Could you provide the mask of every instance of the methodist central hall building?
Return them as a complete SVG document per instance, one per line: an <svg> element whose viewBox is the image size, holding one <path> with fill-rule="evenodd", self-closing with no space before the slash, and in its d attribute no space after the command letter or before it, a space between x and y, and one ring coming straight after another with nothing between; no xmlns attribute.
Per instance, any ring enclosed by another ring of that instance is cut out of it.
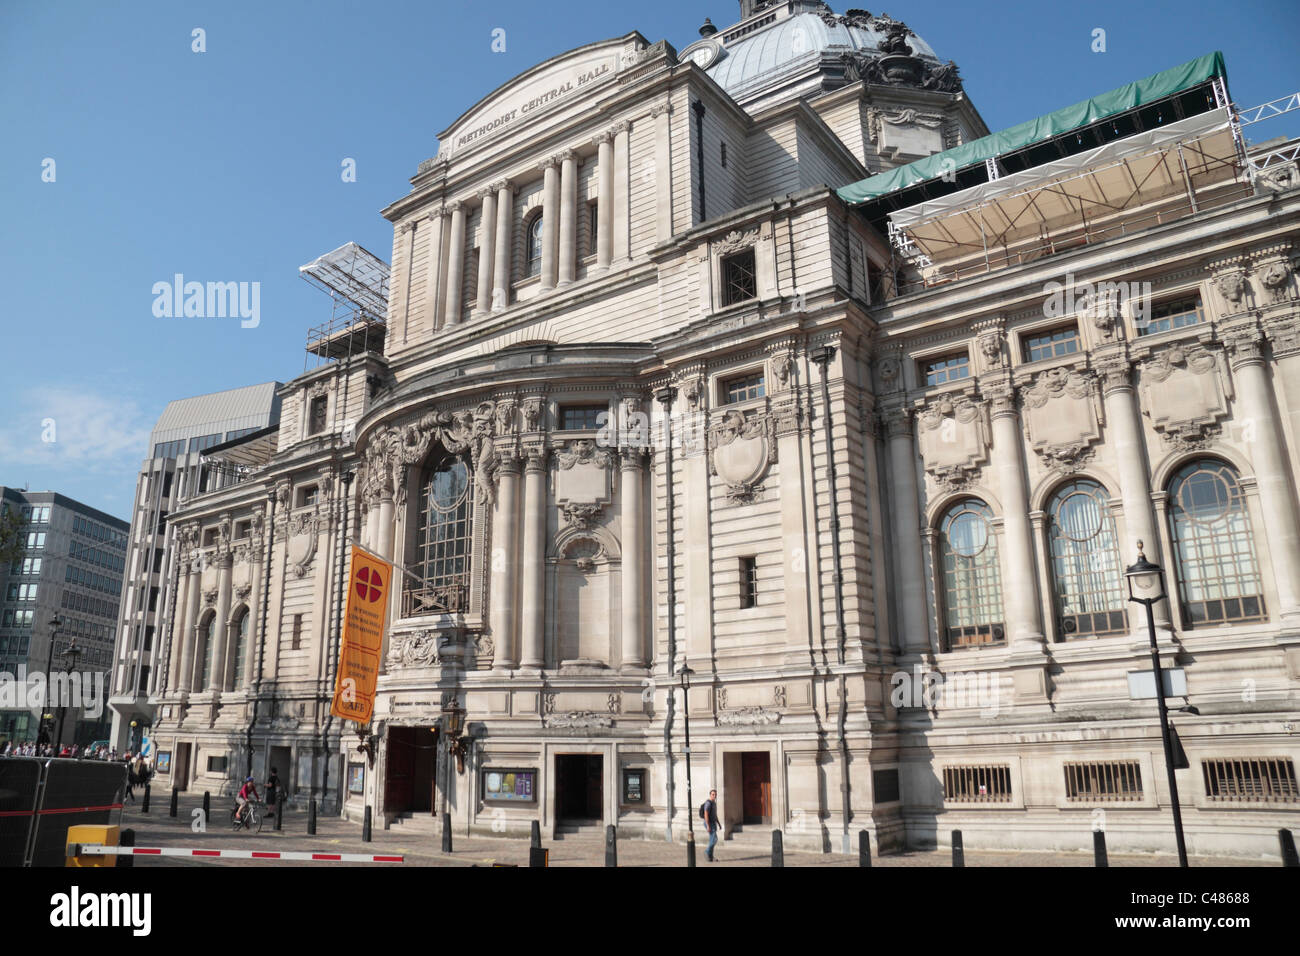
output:
<svg viewBox="0 0 1300 956"><path fill-rule="evenodd" d="M1192 853L1276 853L1276 829L1297 825L1300 743L1300 321L1295 265L1300 248L1300 185L1293 141L1249 144L1218 53L1180 65L1152 61L1152 75L1002 131L988 131L956 70L901 21L806 0L741 0L740 20L678 50L635 33L574 48L513 78L452 119L385 217L393 223L392 267L352 245L302 268L356 307L308 339L318 365L280 388L279 424L206 450L211 480L166 517L176 555L150 686L151 736L178 787L210 791L274 764L297 800L396 827L519 836L537 819L548 838L614 824L624 836L680 840L709 788L717 788L727 838L841 852L865 829L879 849L941 845L959 828L970 846L1079 848L1102 826L1113 849L1172 850L1170 801L1143 606L1130 603L1125 568L1142 556L1163 568L1168 599L1155 604L1155 632L1185 766L1175 772ZM352 543L395 563L373 721L362 729L329 716Z"/></svg>

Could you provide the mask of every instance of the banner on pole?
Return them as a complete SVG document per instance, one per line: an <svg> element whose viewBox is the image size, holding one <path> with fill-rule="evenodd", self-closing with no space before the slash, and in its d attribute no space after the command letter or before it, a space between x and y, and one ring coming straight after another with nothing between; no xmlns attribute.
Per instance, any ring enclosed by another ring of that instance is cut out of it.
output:
<svg viewBox="0 0 1300 956"><path fill-rule="evenodd" d="M352 550L350 575L336 683L331 712L335 716L362 724L369 723L372 716L389 593L393 570L391 564L353 545Z"/></svg>

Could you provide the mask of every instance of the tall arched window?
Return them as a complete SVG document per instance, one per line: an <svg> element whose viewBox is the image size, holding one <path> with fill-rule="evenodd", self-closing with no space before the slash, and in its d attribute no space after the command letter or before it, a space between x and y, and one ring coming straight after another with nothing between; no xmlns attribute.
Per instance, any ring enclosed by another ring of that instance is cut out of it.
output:
<svg viewBox="0 0 1300 956"><path fill-rule="evenodd" d="M1189 463L1176 473L1169 484L1169 518L1180 597L1189 626L1265 619L1266 615L1261 579L1248 512L1235 468L1221 461L1204 459Z"/></svg>
<svg viewBox="0 0 1300 956"><path fill-rule="evenodd" d="M539 214L534 216L527 227L525 241L525 276L539 275L541 267L543 234L543 216Z"/></svg>
<svg viewBox="0 0 1300 956"><path fill-rule="evenodd" d="M1055 607L1060 637L1121 633L1127 631L1126 592L1123 581L1114 520L1109 510L1107 493L1101 485L1088 479L1076 479L1059 488L1048 504L1049 540L1052 565Z"/></svg>
<svg viewBox="0 0 1300 956"><path fill-rule="evenodd" d="M235 690L244 686L244 671L249 642L250 614L246 608L241 615L237 629L237 641L235 650L234 673L232 686Z"/></svg>
<svg viewBox="0 0 1300 956"><path fill-rule="evenodd" d="M461 456L443 452L423 475L419 507L415 572L424 581L421 586L408 588L408 607L412 613L464 610L467 606L470 577L474 497L469 467Z"/></svg>
<svg viewBox="0 0 1300 956"><path fill-rule="evenodd" d="M940 521L940 540L946 640L949 648L1001 643L1004 637L1001 585L996 540L992 526L992 512L985 503L977 499L966 499L950 507Z"/></svg>
<svg viewBox="0 0 1300 956"><path fill-rule="evenodd" d="M201 678L199 684L199 691L210 689L212 677L212 660L216 645L216 613L210 615L202 632L201 644L202 662Z"/></svg>

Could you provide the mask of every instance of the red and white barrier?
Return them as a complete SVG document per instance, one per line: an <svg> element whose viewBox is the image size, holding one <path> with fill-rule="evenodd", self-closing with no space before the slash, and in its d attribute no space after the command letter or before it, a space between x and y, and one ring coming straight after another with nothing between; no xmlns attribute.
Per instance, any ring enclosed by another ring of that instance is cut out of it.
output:
<svg viewBox="0 0 1300 956"><path fill-rule="evenodd" d="M68 855L133 856L154 856L253 859L318 862L381 863L404 863L404 856L336 853L289 852L246 850L232 850L105 846L97 845L74 844L69 846Z"/></svg>

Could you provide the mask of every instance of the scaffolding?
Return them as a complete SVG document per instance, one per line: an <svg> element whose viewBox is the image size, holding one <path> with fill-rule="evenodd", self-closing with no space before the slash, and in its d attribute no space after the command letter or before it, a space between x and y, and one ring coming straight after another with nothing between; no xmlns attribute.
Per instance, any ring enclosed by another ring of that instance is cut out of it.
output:
<svg viewBox="0 0 1300 956"><path fill-rule="evenodd" d="M354 242L350 242L300 267L300 274L307 282L330 296L332 303L330 320L308 331L304 371L327 362L365 352L382 352L385 336L390 269L387 263Z"/></svg>

